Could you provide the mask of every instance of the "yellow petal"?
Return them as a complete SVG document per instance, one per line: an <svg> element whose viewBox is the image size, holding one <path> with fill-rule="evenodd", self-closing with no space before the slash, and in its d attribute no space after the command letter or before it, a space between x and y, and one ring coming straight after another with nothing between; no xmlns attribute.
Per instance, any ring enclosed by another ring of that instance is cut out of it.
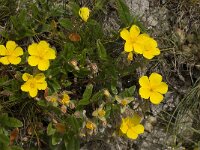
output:
<svg viewBox="0 0 200 150"><path fill-rule="evenodd" d="M6 48L9 50L15 50L15 49L17 46L17 44L13 41L8 41L6 44Z"/></svg>
<svg viewBox="0 0 200 150"><path fill-rule="evenodd" d="M3 56L6 54L6 49L4 45L0 45L0 55Z"/></svg>
<svg viewBox="0 0 200 150"><path fill-rule="evenodd" d="M134 25L132 25L132 27L130 29L130 34L132 39L134 39L140 34L140 30L138 26Z"/></svg>
<svg viewBox="0 0 200 150"><path fill-rule="evenodd" d="M48 69L50 64L49 61L49 60L42 59L44 60L40 60L38 64L38 69L42 71L44 71Z"/></svg>
<svg viewBox="0 0 200 150"><path fill-rule="evenodd" d="M160 84L162 80L162 76L160 74L156 73L152 73L149 78L150 84L153 89L157 86L160 85Z"/></svg>
<svg viewBox="0 0 200 150"><path fill-rule="evenodd" d="M30 89L28 84L27 83L23 83L25 84L21 85L21 90L25 92L28 92Z"/></svg>
<svg viewBox="0 0 200 150"><path fill-rule="evenodd" d="M149 38L148 43L149 47L156 48L158 46L156 41L152 38Z"/></svg>
<svg viewBox="0 0 200 150"><path fill-rule="evenodd" d="M34 66L38 65L39 61L39 57L35 56L29 56L28 59L28 63L30 66Z"/></svg>
<svg viewBox="0 0 200 150"><path fill-rule="evenodd" d="M134 43L133 46L135 52L139 54L142 54L144 50L144 46L143 45L138 43Z"/></svg>
<svg viewBox="0 0 200 150"><path fill-rule="evenodd" d="M41 41L38 43L39 49L48 49L49 47L49 43L48 43L45 41Z"/></svg>
<svg viewBox="0 0 200 150"><path fill-rule="evenodd" d="M45 58L48 59L55 59L56 58L56 54L54 49L50 48L48 48L48 50L45 54Z"/></svg>
<svg viewBox="0 0 200 150"><path fill-rule="evenodd" d="M147 46L143 53L143 56L148 59L151 59L155 56L160 54L160 50L158 48L152 47L149 46L148 48Z"/></svg>
<svg viewBox="0 0 200 150"><path fill-rule="evenodd" d="M157 92L151 92L150 97L150 101L154 104L159 104L163 99L163 95Z"/></svg>
<svg viewBox="0 0 200 150"><path fill-rule="evenodd" d="M88 20L90 11L89 8L85 7L81 7L83 8L80 8L79 12L79 16L83 19L81 20L84 20L86 23L87 21Z"/></svg>
<svg viewBox="0 0 200 150"><path fill-rule="evenodd" d="M160 85L159 85L153 90L162 94L163 94L167 93L168 89L168 85L164 82L161 82Z"/></svg>
<svg viewBox="0 0 200 150"><path fill-rule="evenodd" d="M11 64L10 63L7 56L6 57L2 57L0 58L0 62L5 65Z"/></svg>
<svg viewBox="0 0 200 150"><path fill-rule="evenodd" d="M34 44L29 45L28 49L28 53L31 55L38 56L38 52L37 47L38 44L36 43L32 43Z"/></svg>
<svg viewBox="0 0 200 150"><path fill-rule="evenodd" d="M138 125L141 121L142 118L137 114L135 112L132 118L129 119L131 119L131 123L135 125Z"/></svg>
<svg viewBox="0 0 200 150"><path fill-rule="evenodd" d="M138 134L144 133L144 126L140 124L135 126L134 127L134 131Z"/></svg>
<svg viewBox="0 0 200 150"><path fill-rule="evenodd" d="M147 76L142 76L139 80L140 87L141 86L145 88L149 88L150 86L149 80Z"/></svg>
<svg viewBox="0 0 200 150"><path fill-rule="evenodd" d="M121 38L123 38L125 40L129 40L131 38L130 35L129 31L126 29L122 29L122 31L120 33Z"/></svg>
<svg viewBox="0 0 200 150"><path fill-rule="evenodd" d="M152 59L154 56L154 55L153 51L149 50L145 50L143 53L143 56L148 59Z"/></svg>
<svg viewBox="0 0 200 150"><path fill-rule="evenodd" d="M13 52L14 57L15 56L19 56L23 55L23 49L21 47L17 47Z"/></svg>
<svg viewBox="0 0 200 150"><path fill-rule="evenodd" d="M122 98L116 95L115 94L115 98L118 103L121 103Z"/></svg>
<svg viewBox="0 0 200 150"><path fill-rule="evenodd" d="M147 99L149 98L151 93L149 89L147 88L143 88L142 86L139 90L139 93L142 98Z"/></svg>
<svg viewBox="0 0 200 150"><path fill-rule="evenodd" d="M132 52L133 50L133 44L130 42L125 42L124 49L126 52Z"/></svg>
<svg viewBox="0 0 200 150"><path fill-rule="evenodd" d="M38 90L45 90L47 87L47 82L45 81L43 82L41 82L37 83L37 86Z"/></svg>
<svg viewBox="0 0 200 150"><path fill-rule="evenodd" d="M21 62L21 58L19 57L8 56L8 59L10 63L16 65L20 63Z"/></svg>
<svg viewBox="0 0 200 150"><path fill-rule="evenodd" d="M128 58L127 59L131 61L133 60L133 53L131 51L128 55Z"/></svg>
<svg viewBox="0 0 200 150"><path fill-rule="evenodd" d="M135 131L131 129L133 128L129 129L128 129L127 133L127 137L131 139L137 139L138 135L138 134L134 132Z"/></svg>
<svg viewBox="0 0 200 150"><path fill-rule="evenodd" d="M35 77L34 77L37 82L41 82L45 81L45 75L42 73L37 74Z"/></svg>
<svg viewBox="0 0 200 150"><path fill-rule="evenodd" d="M158 48L154 48L153 51L154 55L159 55L160 54L160 50Z"/></svg>
<svg viewBox="0 0 200 150"><path fill-rule="evenodd" d="M93 111L92 116L93 116L97 117L98 115L98 110L94 110L96 111Z"/></svg>
<svg viewBox="0 0 200 150"><path fill-rule="evenodd" d="M33 78L33 76L27 73L25 73L22 75L22 79L25 81L29 81L28 80Z"/></svg>
<svg viewBox="0 0 200 150"><path fill-rule="evenodd" d="M29 95L32 97L36 97L38 92L38 90L34 88L29 90Z"/></svg>
<svg viewBox="0 0 200 150"><path fill-rule="evenodd" d="M128 126L124 120L122 118L122 123L120 127L120 129L122 132L122 133L126 134L128 129Z"/></svg>
<svg viewBox="0 0 200 150"><path fill-rule="evenodd" d="M45 41L40 41L37 46L37 50L41 57L44 57L45 53L46 54L49 49L49 44ZM47 57L46 59L48 59ZM38 56L39 56L39 55L38 54ZM45 57L46 57L46 56L45 55Z"/></svg>

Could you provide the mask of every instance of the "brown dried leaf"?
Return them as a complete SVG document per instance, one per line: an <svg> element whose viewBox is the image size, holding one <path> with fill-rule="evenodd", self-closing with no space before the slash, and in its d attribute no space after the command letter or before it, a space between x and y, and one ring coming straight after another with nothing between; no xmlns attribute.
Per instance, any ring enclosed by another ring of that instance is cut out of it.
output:
<svg viewBox="0 0 200 150"><path fill-rule="evenodd" d="M66 132L65 131L65 125L61 123L57 123L56 125L55 123L55 127L57 131L57 132L62 133Z"/></svg>
<svg viewBox="0 0 200 150"><path fill-rule="evenodd" d="M69 39L73 42L77 42L81 40L81 38L79 34L75 33L71 33L69 36Z"/></svg>
<svg viewBox="0 0 200 150"><path fill-rule="evenodd" d="M10 134L10 145L13 145L14 142L17 138L19 133L19 129L17 128L15 128Z"/></svg>

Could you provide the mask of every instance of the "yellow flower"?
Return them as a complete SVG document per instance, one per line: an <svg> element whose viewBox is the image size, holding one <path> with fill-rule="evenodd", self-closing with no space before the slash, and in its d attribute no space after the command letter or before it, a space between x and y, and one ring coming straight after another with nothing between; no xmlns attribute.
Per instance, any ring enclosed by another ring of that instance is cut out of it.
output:
<svg viewBox="0 0 200 150"><path fill-rule="evenodd" d="M105 121L105 115L106 113L104 109L103 111L103 107L101 107L97 109L92 113L92 116L98 117L100 120Z"/></svg>
<svg viewBox="0 0 200 150"><path fill-rule="evenodd" d="M96 129L96 125L92 122L91 121L87 121L85 126L86 126L87 129L91 130L95 130Z"/></svg>
<svg viewBox="0 0 200 150"><path fill-rule="evenodd" d="M152 38L148 37L147 36L144 40L144 47L143 56L148 59L151 59L155 56L160 54L160 50L156 47L158 46L156 41Z"/></svg>
<svg viewBox="0 0 200 150"><path fill-rule="evenodd" d="M16 65L20 63L21 62L21 58L19 56L23 55L23 51L21 47L20 47L13 41L8 41L6 44L6 48L4 45L0 45L0 56L4 56L2 57L0 57L0 62L5 65L12 64Z"/></svg>
<svg viewBox="0 0 200 150"><path fill-rule="evenodd" d="M163 99L163 95L161 94L165 94L168 90L168 85L164 82L162 82L162 76L160 74L156 73L152 73L149 78L147 76L143 76L139 79L139 83L141 87L140 86L139 93L140 94L142 98L147 99L150 97L150 101L154 104L159 104Z"/></svg>
<svg viewBox="0 0 200 150"><path fill-rule="evenodd" d="M144 126L140 124L141 118L139 115L135 114L134 115L131 119L131 117L127 117L122 119L122 123L120 127L121 132L127 135L128 138L133 139L137 139L138 135L143 133L144 131Z"/></svg>
<svg viewBox="0 0 200 150"><path fill-rule="evenodd" d="M47 82L45 80L45 75L42 73L36 74L38 75L33 76L27 73L24 73L22 77L23 80L26 81L21 87L21 90L25 92L29 92L29 94L32 98L33 97L37 96L38 90L45 90L47 87Z"/></svg>
<svg viewBox="0 0 200 150"><path fill-rule="evenodd" d="M83 19L86 23L87 21L88 20L90 11L88 7L83 7L79 9L79 15L82 19L82 21Z"/></svg>
<svg viewBox="0 0 200 150"><path fill-rule="evenodd" d="M129 31L126 29L122 29L121 33L120 31L120 36L126 41L124 46L124 50L127 52L130 52L135 51L137 53L142 54L144 50L144 44L143 46L144 39L149 35L145 34L140 34L140 30L138 26L134 25L133 24ZM129 58L131 58L131 54L129 54Z"/></svg>
<svg viewBox="0 0 200 150"><path fill-rule="evenodd" d="M56 57L55 50L49 47L49 44L45 41L40 41L38 44L36 43L31 44L28 48L28 52L31 56L28 57L28 62L30 66L37 66L38 64L38 69L42 71L44 71L48 69L50 64L49 60L57 58Z"/></svg>
<svg viewBox="0 0 200 150"><path fill-rule="evenodd" d="M68 94L67 93L63 93L63 97L61 101L62 104L65 105L69 105L70 101L70 98Z"/></svg>

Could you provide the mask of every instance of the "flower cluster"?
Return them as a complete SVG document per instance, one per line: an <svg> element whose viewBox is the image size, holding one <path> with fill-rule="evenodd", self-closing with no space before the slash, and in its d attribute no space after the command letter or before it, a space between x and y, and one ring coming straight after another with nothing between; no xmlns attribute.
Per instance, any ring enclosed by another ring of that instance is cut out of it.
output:
<svg viewBox="0 0 200 150"><path fill-rule="evenodd" d="M129 32L127 29L122 29L121 33L120 31L120 36L126 41L124 47L125 52L129 52L128 57L129 60L133 60L133 53L142 54L145 58L150 59L151 59L155 56L160 54L160 50L156 47L158 46L156 41L152 38L148 36L150 35L145 34L141 34L140 31L139 27L135 25L132 25Z"/></svg>
<svg viewBox="0 0 200 150"><path fill-rule="evenodd" d="M144 131L144 126L140 124L141 121L141 117L138 115L136 114L135 113L133 117L127 117L122 119L122 122L120 128L121 132L127 136L127 137L131 139L135 139L139 136L138 135L143 133Z"/></svg>
<svg viewBox="0 0 200 150"><path fill-rule="evenodd" d="M56 55L56 53L54 49L50 48L49 44L45 41L40 41L38 44L36 43L31 44L28 48L28 52L31 56L28 57L28 64L31 66L38 66L38 69L42 71L44 71L48 69L50 64L49 61L51 59L55 59ZM23 55L23 49L19 46L13 41L7 41L6 46L2 45L0 45L0 62L5 65L7 65L11 64L16 65L20 63L22 58L18 57ZM24 73L22 77L23 80L26 81L21 87L21 90L25 92L29 92L29 94L32 98L33 97L37 96L38 90L45 90L47 87L47 83L45 80L45 75L42 73L37 74L34 76L27 73Z"/></svg>
<svg viewBox="0 0 200 150"><path fill-rule="evenodd" d="M69 92L67 91L63 91L63 92L59 94L57 93L52 94L51 96L46 96L45 98L47 101L52 103L54 107L55 106L58 106L59 104L62 106L60 107L62 112L65 113L66 113L67 109L67 107L68 107L72 109L75 107L74 104L70 99Z"/></svg>

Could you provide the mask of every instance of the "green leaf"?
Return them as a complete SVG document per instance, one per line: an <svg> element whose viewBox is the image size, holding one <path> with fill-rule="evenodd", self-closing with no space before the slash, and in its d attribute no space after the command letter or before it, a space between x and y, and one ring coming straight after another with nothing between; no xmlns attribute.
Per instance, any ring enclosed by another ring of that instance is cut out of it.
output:
<svg viewBox="0 0 200 150"><path fill-rule="evenodd" d="M54 134L56 131L57 130L53 128L52 123L49 123L47 129L47 135L49 135L49 136Z"/></svg>
<svg viewBox="0 0 200 150"><path fill-rule="evenodd" d="M62 136L59 134L53 134L52 137L52 145L56 145L60 143L62 140Z"/></svg>
<svg viewBox="0 0 200 150"><path fill-rule="evenodd" d="M80 126L81 128L82 123L80 119L73 117L75 116L70 116L67 118L67 123L68 121L69 125L71 125L71 130L76 133L78 134L79 132Z"/></svg>
<svg viewBox="0 0 200 150"><path fill-rule="evenodd" d="M93 95L91 99L91 102L94 102L102 100L103 96L104 96L104 92L102 90L98 92Z"/></svg>
<svg viewBox="0 0 200 150"><path fill-rule="evenodd" d="M22 150L24 149L18 146L11 146L11 150Z"/></svg>
<svg viewBox="0 0 200 150"><path fill-rule="evenodd" d="M122 22L126 27L131 25L133 20L132 21L132 17L130 13L129 9L124 0L116 0L117 8L118 13L120 18Z"/></svg>
<svg viewBox="0 0 200 150"><path fill-rule="evenodd" d="M103 9L103 8L105 5L106 0L96 0L95 3L94 9L97 10Z"/></svg>
<svg viewBox="0 0 200 150"><path fill-rule="evenodd" d="M136 88L135 84L134 86L129 87L131 88L126 88L124 91L119 94L121 97L132 97L134 94Z"/></svg>
<svg viewBox="0 0 200 150"><path fill-rule="evenodd" d="M79 9L80 9L79 5L74 2L69 2L69 7L70 7L72 11L75 16L79 16Z"/></svg>
<svg viewBox="0 0 200 150"><path fill-rule="evenodd" d="M23 125L23 123L19 120L15 118L9 117L7 115L3 115L1 116L0 117L0 124L1 124L7 127L16 127L14 128L18 127L22 127Z"/></svg>
<svg viewBox="0 0 200 150"><path fill-rule="evenodd" d="M78 106L81 106L88 105L90 103L89 99L81 99L78 103L78 105L77 107L80 108Z"/></svg>
<svg viewBox="0 0 200 150"><path fill-rule="evenodd" d="M93 89L93 85L92 84L88 84L86 87L86 88L83 94L83 98L85 99L89 99L91 97Z"/></svg>
<svg viewBox="0 0 200 150"><path fill-rule="evenodd" d="M0 143L2 143L8 145L10 141L8 137L3 134L0 134Z"/></svg>
<svg viewBox="0 0 200 150"><path fill-rule="evenodd" d="M66 29L72 29L73 25L70 19L66 18L60 18L62 19L58 19L60 20L58 21L62 27L64 27Z"/></svg>
<svg viewBox="0 0 200 150"><path fill-rule="evenodd" d="M117 86L111 85L111 89L112 93L116 95L117 93L118 95L118 91L116 87Z"/></svg>
<svg viewBox="0 0 200 150"><path fill-rule="evenodd" d="M40 100L36 102L38 103L37 104L41 106L46 107L48 106L45 100Z"/></svg>
<svg viewBox="0 0 200 150"><path fill-rule="evenodd" d="M73 133L72 131L70 134L69 132L65 139L65 148L69 150L79 150L80 148L80 142L79 138L76 138Z"/></svg>
<svg viewBox="0 0 200 150"><path fill-rule="evenodd" d="M88 84L86 87L86 88L83 94L83 98L79 101L78 106L87 105L91 102L89 101L92 94L93 89L93 85L92 84Z"/></svg>
<svg viewBox="0 0 200 150"><path fill-rule="evenodd" d="M51 89L53 89L54 92L56 92L61 89L61 87L58 81L54 79L51 80L50 81L49 79L48 84Z"/></svg>
<svg viewBox="0 0 200 150"><path fill-rule="evenodd" d="M106 61L107 59L107 53L105 48L99 39L97 41L97 46L98 54L100 59Z"/></svg>

